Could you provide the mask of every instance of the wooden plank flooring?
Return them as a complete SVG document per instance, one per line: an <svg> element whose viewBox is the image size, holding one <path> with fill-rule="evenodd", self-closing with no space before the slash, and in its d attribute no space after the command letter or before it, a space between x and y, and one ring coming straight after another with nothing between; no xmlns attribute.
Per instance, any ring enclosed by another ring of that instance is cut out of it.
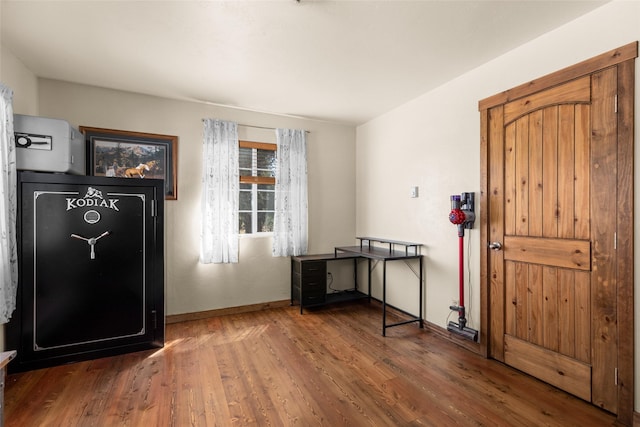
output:
<svg viewBox="0 0 640 427"><path fill-rule="evenodd" d="M381 313L379 304L367 302L309 311L301 316L298 307L288 307L167 325L165 348L9 375L5 392L5 426L335 426L606 426L615 425L615 417L589 404L495 361L485 359L412 324L388 329L386 338L380 335Z"/></svg>

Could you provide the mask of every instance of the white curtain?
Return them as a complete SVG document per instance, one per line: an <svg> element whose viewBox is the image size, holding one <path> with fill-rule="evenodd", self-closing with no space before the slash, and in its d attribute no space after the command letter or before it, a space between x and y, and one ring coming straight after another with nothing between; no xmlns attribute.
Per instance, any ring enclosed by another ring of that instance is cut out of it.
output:
<svg viewBox="0 0 640 427"><path fill-rule="evenodd" d="M12 103L13 93L11 89L0 83L0 166L1 170L0 179L0 261L1 265L0 274L0 324L8 322L16 305L16 295L18 275L16 231L17 199L17 181L15 144L13 124L13 108Z"/></svg>
<svg viewBox="0 0 640 427"><path fill-rule="evenodd" d="M275 196L275 207L272 256L280 256L303 255L307 253L308 241L308 207L307 182L306 134L304 130L276 129L277 147L277 158Z"/></svg>
<svg viewBox="0 0 640 427"><path fill-rule="evenodd" d="M237 128L237 123L205 118L204 123L203 158L202 198L201 202L202 220L200 263L238 263L239 191L239 146Z"/></svg>

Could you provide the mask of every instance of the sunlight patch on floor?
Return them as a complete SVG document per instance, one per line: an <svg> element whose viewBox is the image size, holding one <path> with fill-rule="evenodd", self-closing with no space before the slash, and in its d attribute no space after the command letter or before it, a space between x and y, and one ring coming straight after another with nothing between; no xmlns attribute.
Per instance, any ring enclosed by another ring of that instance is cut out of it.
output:
<svg viewBox="0 0 640 427"><path fill-rule="evenodd" d="M269 324L261 324L242 329L230 334L219 334L213 333L200 335L196 337L189 337L172 340L165 343L164 347L147 357L152 358L159 357L168 352L172 352L179 353L187 351L192 351L198 347L202 347L206 345L222 345L259 337L269 328Z"/></svg>

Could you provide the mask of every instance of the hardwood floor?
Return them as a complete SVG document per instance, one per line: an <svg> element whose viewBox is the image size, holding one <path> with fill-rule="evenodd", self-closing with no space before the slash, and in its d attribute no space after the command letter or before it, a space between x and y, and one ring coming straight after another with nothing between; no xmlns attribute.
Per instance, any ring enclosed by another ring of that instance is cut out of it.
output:
<svg viewBox="0 0 640 427"><path fill-rule="evenodd" d="M309 426L313 425L392 426L615 426L615 416L495 361L484 359L413 324L388 329L386 338L380 335L381 313L379 304L367 302L308 311L301 316L296 306L167 325L165 348L9 375L5 392L5 426Z"/></svg>

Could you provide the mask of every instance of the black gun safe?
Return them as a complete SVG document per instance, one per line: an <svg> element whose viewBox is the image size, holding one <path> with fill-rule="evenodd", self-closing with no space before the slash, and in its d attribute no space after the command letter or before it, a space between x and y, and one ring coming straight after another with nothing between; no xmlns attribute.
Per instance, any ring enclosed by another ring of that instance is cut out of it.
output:
<svg viewBox="0 0 640 427"><path fill-rule="evenodd" d="M9 370L15 372L164 346L164 188L162 180L63 175L50 173L20 172L18 176L18 222L19 278L16 309L6 327L6 349L17 349L17 356Z"/></svg>

